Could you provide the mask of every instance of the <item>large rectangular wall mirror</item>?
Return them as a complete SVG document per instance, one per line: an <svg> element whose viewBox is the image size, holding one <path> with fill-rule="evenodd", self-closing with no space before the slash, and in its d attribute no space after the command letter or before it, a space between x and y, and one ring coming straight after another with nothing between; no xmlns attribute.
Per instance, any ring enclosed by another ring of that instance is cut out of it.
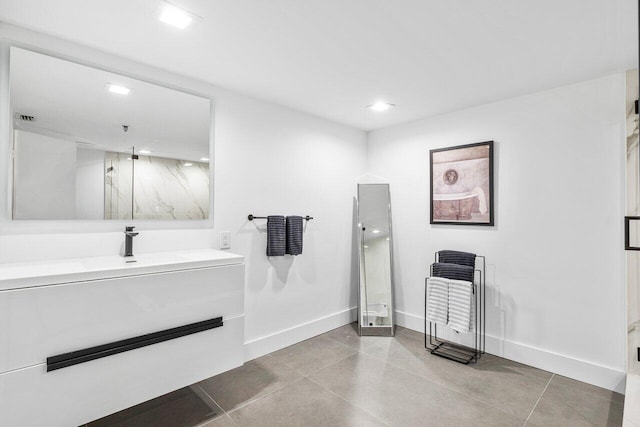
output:
<svg viewBox="0 0 640 427"><path fill-rule="evenodd" d="M13 135L13 181L12 204L13 219L44 220L75 219L84 220L119 219L166 220L207 219L209 215L211 184L210 164L211 104L210 99L179 91L13 46L10 50L10 101Z"/></svg>
<svg viewBox="0 0 640 427"><path fill-rule="evenodd" d="M360 240L360 256L358 328L360 335L394 336L393 273L391 211L389 184L358 184L358 224Z"/></svg>

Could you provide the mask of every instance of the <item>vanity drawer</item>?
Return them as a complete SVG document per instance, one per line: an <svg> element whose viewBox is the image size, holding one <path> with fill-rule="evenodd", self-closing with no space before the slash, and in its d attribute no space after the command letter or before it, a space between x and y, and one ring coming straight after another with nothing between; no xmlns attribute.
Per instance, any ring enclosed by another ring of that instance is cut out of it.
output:
<svg viewBox="0 0 640 427"><path fill-rule="evenodd" d="M226 320L224 326L206 331L61 369L49 373L43 364L6 373L0 375L0 426L31 426L64 427L81 425L91 421L197 382L243 364L243 341L244 315Z"/></svg>
<svg viewBox="0 0 640 427"><path fill-rule="evenodd" d="M226 327L227 318L242 315L244 308L244 265L238 265L186 270L48 286L0 292L0 359L0 373L12 370L43 363L48 357L140 336L222 316Z"/></svg>

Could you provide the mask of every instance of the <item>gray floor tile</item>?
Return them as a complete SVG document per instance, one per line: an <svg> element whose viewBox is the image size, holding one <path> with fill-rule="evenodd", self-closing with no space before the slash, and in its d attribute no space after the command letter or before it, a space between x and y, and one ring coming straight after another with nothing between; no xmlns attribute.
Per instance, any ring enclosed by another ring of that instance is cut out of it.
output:
<svg viewBox="0 0 640 427"><path fill-rule="evenodd" d="M265 356L251 361L239 367L203 381L198 384L226 411L230 411L240 406L267 394L280 389L286 385L302 378L303 376L286 365L269 356Z"/></svg>
<svg viewBox="0 0 640 427"><path fill-rule="evenodd" d="M406 427L417 426L521 426L531 412L525 427L570 426L621 426L624 396L619 394L486 353L478 363L467 366L432 355L424 347L424 335L398 326L395 337L358 337L355 325L347 325L247 363L243 366L177 391L93 422L89 426L227 427L248 426L366 426L389 425ZM216 403L231 413L226 415Z"/></svg>
<svg viewBox="0 0 640 427"><path fill-rule="evenodd" d="M500 358L482 357L477 365L465 365L430 354L424 347L424 339L403 333L388 342L382 342L376 347L367 349L366 353L395 366L495 407L511 414L522 420L526 419L553 374Z"/></svg>
<svg viewBox="0 0 640 427"><path fill-rule="evenodd" d="M92 422L87 425L93 427L102 427L107 426L116 427L194 427L224 414L221 408L216 405L196 386L181 389Z"/></svg>
<svg viewBox="0 0 640 427"><path fill-rule="evenodd" d="M515 373L543 378L547 381L553 374L550 372L533 367L517 362L506 359L486 353L479 360L477 364L470 366L478 371L484 371L493 372L498 371Z"/></svg>
<svg viewBox="0 0 640 427"><path fill-rule="evenodd" d="M229 413L233 420L243 427L259 426L316 427L325 426L329 427L385 426L385 424L366 412L351 405L308 379L304 378L280 390L237 410Z"/></svg>
<svg viewBox="0 0 640 427"><path fill-rule="evenodd" d="M380 337L362 336L364 337L359 336L357 332L357 323L352 323L333 330L319 336L329 338L337 341L351 348L356 351L363 351L368 347L377 344Z"/></svg>
<svg viewBox="0 0 640 427"><path fill-rule="evenodd" d="M573 386L561 381L559 383L552 380L530 418L531 425L545 426L580 427L613 427L622 425L623 405L582 391L580 386Z"/></svg>
<svg viewBox="0 0 640 427"><path fill-rule="evenodd" d="M468 396L475 398L520 418L526 418L529 414L542 394L551 376L546 377L526 374L512 368L511 363L498 362L489 369L481 370L471 366L468 375L459 376L447 386Z"/></svg>
<svg viewBox="0 0 640 427"><path fill-rule="evenodd" d="M396 326L396 335L404 335L410 338L416 339L417 340L424 341L424 334L421 332L416 331L402 327L398 326Z"/></svg>
<svg viewBox="0 0 640 427"><path fill-rule="evenodd" d="M552 383L565 385L576 389L582 392L598 397L608 400L611 400L618 403L624 403L624 395L612 391L589 384L558 375L555 375L552 381Z"/></svg>
<svg viewBox="0 0 640 427"><path fill-rule="evenodd" d="M275 359L289 366L301 374L306 376L318 370L328 366L358 351L352 348L326 336L321 335L275 352L271 354Z"/></svg>
<svg viewBox="0 0 640 427"><path fill-rule="evenodd" d="M197 427L237 427L237 425L228 415L223 416L211 421Z"/></svg>
<svg viewBox="0 0 640 427"><path fill-rule="evenodd" d="M372 357L358 353L310 376L312 380L334 392L349 402L379 417L392 425L405 427L430 425L441 426L522 426L525 418L518 418L399 368Z"/></svg>

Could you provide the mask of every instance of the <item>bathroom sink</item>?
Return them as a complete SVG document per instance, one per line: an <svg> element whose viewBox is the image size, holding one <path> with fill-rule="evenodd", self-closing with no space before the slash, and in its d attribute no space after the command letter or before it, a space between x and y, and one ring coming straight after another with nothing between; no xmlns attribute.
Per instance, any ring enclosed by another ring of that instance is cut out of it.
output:
<svg viewBox="0 0 640 427"><path fill-rule="evenodd" d="M112 256L93 257L82 259L81 263L87 271L112 270L135 270L139 269L144 270L151 270L166 271L168 267L175 267L175 269L180 269L188 266L189 268L228 264L228 260L243 259L237 255L211 249L200 250L165 252L139 253L132 257Z"/></svg>
<svg viewBox="0 0 640 427"><path fill-rule="evenodd" d="M184 262L189 259L179 253L167 252L159 252L155 253L143 253L130 257L114 256L92 257L81 260L81 264L88 270L120 268L138 268L144 266L163 265Z"/></svg>
<svg viewBox="0 0 640 427"><path fill-rule="evenodd" d="M5 290L38 286L49 284L58 284L100 279L130 275L147 274L181 270L189 268L202 268L243 263L243 257L227 252L211 249L201 249L186 251L141 253L137 254L132 258L127 258L117 255L81 258L76 259L8 264L0 264L0 291Z"/></svg>

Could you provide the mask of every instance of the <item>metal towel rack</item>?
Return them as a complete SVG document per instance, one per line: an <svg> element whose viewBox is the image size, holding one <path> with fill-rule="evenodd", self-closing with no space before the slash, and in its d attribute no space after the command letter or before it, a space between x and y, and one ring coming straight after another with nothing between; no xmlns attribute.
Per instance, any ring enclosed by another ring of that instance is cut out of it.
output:
<svg viewBox="0 0 640 427"><path fill-rule="evenodd" d="M253 214L249 214L248 217L247 217L249 221L253 221L255 219L266 219L269 217L263 216L254 216ZM308 215L302 218L305 219L307 221L314 219L314 218Z"/></svg>
<svg viewBox="0 0 640 427"><path fill-rule="evenodd" d="M486 300L485 296L486 278L486 260L484 256L476 255L474 270L473 291L473 303L475 306L474 327L472 331L474 337L473 348L468 347L439 338L437 324L427 320L427 282L425 279L425 309L424 313L425 331L424 339L425 348L433 354L455 361L465 364L476 363L481 356L485 351L486 335L485 324ZM439 262L439 252L436 252L434 261ZM432 276L433 264L430 267L430 276Z"/></svg>

